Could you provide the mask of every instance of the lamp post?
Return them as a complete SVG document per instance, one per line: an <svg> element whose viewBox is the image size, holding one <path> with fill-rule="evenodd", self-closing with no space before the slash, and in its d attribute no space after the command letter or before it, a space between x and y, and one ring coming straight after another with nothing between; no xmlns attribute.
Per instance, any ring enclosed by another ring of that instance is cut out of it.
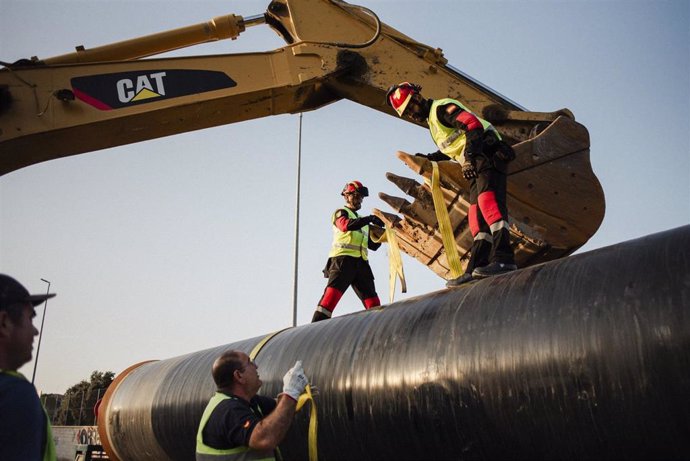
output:
<svg viewBox="0 0 690 461"><path fill-rule="evenodd" d="M43 327L47 308L48 300L46 299L43 312L41 324L39 332L39 339L37 348L35 361L32 378L32 385L35 379L38 362L40 350L42 335ZM42 278L41 277L41 281L42 281L48 284L46 294L49 294L51 282Z"/></svg>

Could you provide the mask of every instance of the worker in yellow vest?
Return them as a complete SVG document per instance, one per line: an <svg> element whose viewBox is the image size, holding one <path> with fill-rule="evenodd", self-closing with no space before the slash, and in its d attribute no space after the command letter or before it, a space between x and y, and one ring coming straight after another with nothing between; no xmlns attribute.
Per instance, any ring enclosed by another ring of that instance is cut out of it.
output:
<svg viewBox="0 0 690 461"><path fill-rule="evenodd" d="M17 370L32 359L33 341L38 332L31 322L35 314L34 308L56 295L52 294L32 295L15 279L0 273L0 461L55 461L57 457L50 423L33 384L28 381Z"/></svg>
<svg viewBox="0 0 690 461"><path fill-rule="evenodd" d="M383 228L384 224L378 217L372 215L360 217L357 212L361 207L363 198L368 196L368 189L359 181L351 181L345 185L341 193L346 202L345 206L336 210L332 216L333 232L333 242L324 272L324 276L329 280L312 319L312 323L330 318L337 304L346 290L351 285L367 310L380 305L380 301L375 289L374 277L368 261L368 250L377 250L381 244L372 241L369 237L369 225L375 225Z"/></svg>
<svg viewBox="0 0 690 461"><path fill-rule="evenodd" d="M460 102L450 98L432 100L421 97L421 86L406 82L390 87L385 101L402 117L407 117L416 122L427 123L432 137L439 150L430 154L415 154L433 161L454 160L462 165L463 176L470 182L470 207L468 213L469 226L474 239L470 257L465 273L455 279L448 281L447 286L457 286L477 278L483 278L516 270L513 251L510 241L506 196L507 190L507 163L514 159L515 154L510 145L502 141L501 136L492 124L478 117Z"/></svg>
<svg viewBox="0 0 690 461"><path fill-rule="evenodd" d="M308 383L300 360L283 376L283 391L276 399L256 394L262 385L257 366L246 353L235 350L228 350L216 359L212 367L212 376L217 388L215 393L206 406L199 424L196 440L196 461L258 461L277 460L277 448L284 438L293 421L298 399Z"/></svg>

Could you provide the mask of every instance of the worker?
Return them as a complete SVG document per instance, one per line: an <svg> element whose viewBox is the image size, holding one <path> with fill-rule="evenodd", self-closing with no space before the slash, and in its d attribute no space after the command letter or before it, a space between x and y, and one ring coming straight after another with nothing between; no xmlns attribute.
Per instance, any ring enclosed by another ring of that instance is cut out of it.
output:
<svg viewBox="0 0 690 461"><path fill-rule="evenodd" d="M246 353L230 349L216 359L212 367L212 374L217 390L205 408L198 429L196 441L196 461L237 460L267 460L276 459L275 451L278 445L282 441L291 425L296 409L297 401L308 383L300 360L283 376L283 392L278 396L277 400L256 394L262 385L257 366Z"/></svg>
<svg viewBox="0 0 690 461"><path fill-rule="evenodd" d="M51 294L31 295L16 279L0 273L0 460L7 461L45 460L52 461L57 459L50 422L32 383L28 382L17 370L32 359L33 339L39 333L32 323L35 312L34 308L55 295Z"/></svg>
<svg viewBox="0 0 690 461"><path fill-rule="evenodd" d="M434 100L423 98L420 85L404 82L389 88L386 101L399 115L421 123L427 122L432 137L439 150L430 154L415 154L433 161L453 160L461 164L463 175L470 183L470 207L468 213L469 225L473 238L469 261L464 274L447 282L447 286L457 286L477 278L483 278L516 270L513 250L510 241L506 196L507 188L507 163L514 159L515 154L510 145L502 141L500 134L489 122L478 117L457 100L447 98Z"/></svg>
<svg viewBox="0 0 690 461"><path fill-rule="evenodd" d="M329 280L312 318L312 323L331 318L333 311L347 288L351 285L366 309L380 306L380 301L375 289L374 277L368 261L368 249L376 250L382 245L369 238L369 225L383 227L384 223L377 217L372 215L360 217L357 212L361 207L363 198L368 196L368 189L359 181L351 181L346 184L341 193L345 200L345 206L336 210L331 219L334 234L332 245L324 272L324 276Z"/></svg>

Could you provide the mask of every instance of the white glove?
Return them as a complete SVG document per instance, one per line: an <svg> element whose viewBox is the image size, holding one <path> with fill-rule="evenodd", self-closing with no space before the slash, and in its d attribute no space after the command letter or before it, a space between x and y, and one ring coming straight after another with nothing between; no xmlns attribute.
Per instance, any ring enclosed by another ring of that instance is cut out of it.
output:
<svg viewBox="0 0 690 461"><path fill-rule="evenodd" d="M299 397L308 383L308 380L304 373L302 362L298 360L292 368L284 375L283 380L284 385L283 389L283 393L286 394L297 401Z"/></svg>

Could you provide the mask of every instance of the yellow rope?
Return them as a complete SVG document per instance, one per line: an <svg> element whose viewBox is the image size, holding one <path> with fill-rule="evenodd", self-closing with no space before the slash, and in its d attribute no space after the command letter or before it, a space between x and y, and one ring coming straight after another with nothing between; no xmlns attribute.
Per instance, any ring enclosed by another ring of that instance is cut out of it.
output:
<svg viewBox="0 0 690 461"><path fill-rule="evenodd" d="M440 186L439 170L437 162L431 162L433 168L431 185L433 201L441 235L443 244L451 273L451 278L458 278L462 272L462 268L457 250L455 239L448 213Z"/></svg>
<svg viewBox="0 0 690 461"><path fill-rule="evenodd" d="M401 292L406 294L407 290L406 283L401 256L398 243L397 237L394 230L386 226L385 233L389 246L389 297L391 304L394 300L394 296L397 278L399 278L401 283Z"/></svg>
<svg viewBox="0 0 690 461"><path fill-rule="evenodd" d="M311 402L308 436L308 443L309 461L318 461L317 429L318 425L317 418L317 411L315 402L312 394L310 385L306 385L304 393L300 395L297 404L296 411L299 411L307 402Z"/></svg>
<svg viewBox="0 0 690 461"><path fill-rule="evenodd" d="M289 328L285 328L274 332L267 335L260 341L255 346L249 354L250 361L254 361L254 360L260 351L268 341L269 341L274 337L283 331L287 330Z"/></svg>
<svg viewBox="0 0 690 461"><path fill-rule="evenodd" d="M389 244L389 297L391 304L394 300L394 295L397 279L398 277L401 282L401 293L407 293L406 281L404 273L402 260L396 233L393 229L386 226L385 231L378 239L372 236L371 237L374 242L381 243L385 242Z"/></svg>

